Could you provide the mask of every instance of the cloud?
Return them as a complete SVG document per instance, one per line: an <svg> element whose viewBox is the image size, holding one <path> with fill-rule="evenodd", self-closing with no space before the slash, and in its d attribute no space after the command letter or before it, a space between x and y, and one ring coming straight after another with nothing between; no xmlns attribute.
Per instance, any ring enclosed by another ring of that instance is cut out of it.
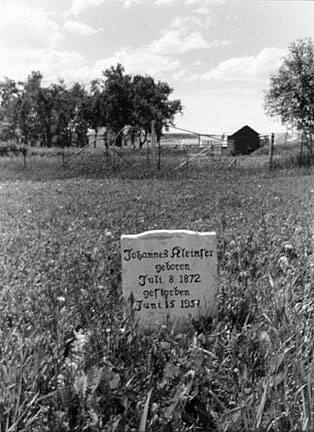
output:
<svg viewBox="0 0 314 432"><path fill-rule="evenodd" d="M161 37L149 43L136 48L128 47L121 49L109 58L103 59L97 62L93 69L93 75L97 75L101 71L109 67L118 63L123 64L129 73L147 73L153 75L168 72L174 72L174 80L178 80L182 77L182 73L178 72L178 69L181 65L180 55L193 51L226 46L231 44L231 41L217 40L207 41L201 31L194 30L201 27L203 20L197 17L191 16L178 17L174 19L167 30L163 31Z"/></svg>
<svg viewBox="0 0 314 432"><path fill-rule="evenodd" d="M184 3L189 6L190 5L194 6L194 5L202 7L202 6L214 4L221 4L226 3L226 0L185 0L185 3L181 0L180 0L180 4ZM156 5L168 5L172 4L179 3L179 0L154 0ZM150 0L142 0L142 2L148 1L147 2Z"/></svg>
<svg viewBox="0 0 314 432"><path fill-rule="evenodd" d="M110 67L120 63L124 66L127 73L136 74L148 74L154 76L154 78L163 80L167 78L169 72L178 70L180 64L179 60L148 51L147 47L143 46L135 49L125 48L118 51L111 56L92 63L80 53L73 51L66 51L39 49L34 50L30 49L21 49L20 51L4 50L0 67L0 80L4 75L16 80L25 80L28 74L33 70L38 70L42 72L44 76L45 82L54 82L61 77L68 82L79 81L87 83L92 79L97 78L101 76L101 72Z"/></svg>
<svg viewBox="0 0 314 432"><path fill-rule="evenodd" d="M200 31L193 31L193 27L198 27L201 21L195 17L191 16L189 17L179 17L175 19L167 30L163 32L161 37L149 43L136 48L129 47L125 47L119 50L111 56L107 58L99 60L93 67L92 76L98 76L104 70L113 65L120 63L125 67L126 71L132 74L137 73L156 75L158 79L163 79L163 75L167 72L174 72L174 80L180 80L182 73L178 72L181 62L180 55L191 51L225 46L230 44L230 41L207 41Z"/></svg>
<svg viewBox="0 0 314 432"><path fill-rule="evenodd" d="M179 60L171 59L163 55L154 53L148 50L146 46L131 50L128 48L121 49L112 56L98 61L94 66L92 72L92 76L99 76L102 71L113 65L120 63L124 66L127 73L135 74L138 73L162 76L165 72L173 71L179 67Z"/></svg>
<svg viewBox="0 0 314 432"><path fill-rule="evenodd" d="M160 6L165 6L170 5L178 2L176 1L178 0L155 0L155 5Z"/></svg>
<svg viewBox="0 0 314 432"><path fill-rule="evenodd" d="M179 72L174 73L172 77L172 81L176 82L180 82L185 80L186 72L187 71L182 69L178 71Z"/></svg>
<svg viewBox="0 0 314 432"><path fill-rule="evenodd" d="M193 30L202 26L203 22L201 18L191 15L187 15L189 16L177 16L172 22L170 26L171 29L174 30L178 31L182 33L187 32Z"/></svg>
<svg viewBox="0 0 314 432"><path fill-rule="evenodd" d="M71 33L78 34L84 36L88 36L97 33L97 30L93 28L93 27L81 22L77 21L70 20L66 20L63 26L63 28L66 32Z"/></svg>
<svg viewBox="0 0 314 432"><path fill-rule="evenodd" d="M83 12L83 11L92 7L96 7L106 2L108 0L72 0L72 3L70 9L70 14L77 16ZM119 1L124 7L128 8L135 4L148 3L147 0L116 0L114 1Z"/></svg>
<svg viewBox="0 0 314 432"><path fill-rule="evenodd" d="M217 40L211 41L206 40L202 32L198 29L202 28L203 20L194 16L187 16L183 17L176 17L167 31L166 29L162 34L161 38L153 42L149 45L149 49L153 52L157 53L161 53L169 55L176 55L185 53L190 51L230 45L231 41L219 41Z"/></svg>
<svg viewBox="0 0 314 432"><path fill-rule="evenodd" d="M197 5L201 6L215 4L222 4L226 3L227 0L186 0L186 4L189 5Z"/></svg>
<svg viewBox="0 0 314 432"><path fill-rule="evenodd" d="M107 0L73 0L70 9L70 13L76 16L86 9L90 8L91 7L97 6L105 2Z"/></svg>
<svg viewBox="0 0 314 432"><path fill-rule="evenodd" d="M193 31L193 28L198 28L202 22L199 18L191 16L187 17L177 17L171 24L168 29L163 32L160 38L136 48L130 47L125 47L119 50L109 57L100 60L92 67L92 76L99 76L102 71L113 65L120 63L124 66L127 72L133 74L138 73L156 75L158 79L163 79L165 73L174 72L174 79L179 80L182 75L178 72L181 62L180 55L191 51L229 45L231 41L207 41L200 31Z"/></svg>
<svg viewBox="0 0 314 432"><path fill-rule="evenodd" d="M188 68L183 69L178 73L174 75L175 80L187 83L202 82L211 82L216 86L221 83L224 87L215 87L220 93L224 88L227 92L231 91L225 86L234 83L246 85L250 84L255 85L259 82L259 87L265 83L269 78L272 73L276 72L282 63L282 58L287 53L283 50L271 47L263 49L260 53L255 56L247 56L231 58L221 63L215 68L207 72L194 72L192 66L198 66L195 63ZM219 47L224 41L213 41L211 45L215 46L215 42Z"/></svg>
<svg viewBox="0 0 314 432"><path fill-rule="evenodd" d="M34 70L40 70L47 81L52 81L62 77L69 81L84 79L89 76L89 69L87 61L82 55L77 52L72 51L68 52L57 49L58 42L62 39L62 30L56 22L54 22L49 14L41 8L31 8L27 4L20 1L13 1L2 7L1 12L1 18L2 22L1 29L1 47L0 80L4 75L16 80L25 80L30 72ZM63 31L75 31L85 35L91 32L90 28L84 24L67 21L64 26Z"/></svg>
<svg viewBox="0 0 314 432"><path fill-rule="evenodd" d="M181 54L190 51L200 49L208 48L209 46L203 35L199 32L195 32L185 35L177 30L171 30L164 33L162 37L158 40L154 41L150 46L151 50L156 53L173 54Z"/></svg>
<svg viewBox="0 0 314 432"><path fill-rule="evenodd" d="M38 70L43 73L45 82L53 82L60 78L64 78L67 82L80 81L87 81L90 76L90 69L87 60L80 53L54 50L40 49L22 49L18 51L4 49L2 59L0 66L0 77L5 76L17 80L25 80L31 71Z"/></svg>
<svg viewBox="0 0 314 432"><path fill-rule="evenodd" d="M225 82L230 81L247 81L264 80L268 78L270 74L276 71L282 62L282 58L285 53L283 50L275 48L265 48L257 56L251 56L235 57L227 60L221 63L214 69L208 72L198 76L198 79L204 80ZM193 78L197 79L197 75Z"/></svg>
<svg viewBox="0 0 314 432"><path fill-rule="evenodd" d="M115 0L122 4L124 7L128 8L134 5L144 5L153 6L151 5L160 6L169 6L177 4L199 7L199 9L204 13L205 10L204 7L212 4L216 4L225 3L227 0L187 0L183 3L182 1L178 0ZM108 0L73 0L70 9L70 14L77 16L85 10L89 8L98 6L106 2Z"/></svg>
<svg viewBox="0 0 314 432"><path fill-rule="evenodd" d="M119 0L123 3L124 7L128 8L132 6L134 4L139 4L143 1L139 0Z"/></svg>
<svg viewBox="0 0 314 432"><path fill-rule="evenodd" d="M58 26L48 15L42 8L32 8L20 2L12 2L1 7L1 39L6 48L16 49L27 48L41 48L54 46L62 37L61 33Z"/></svg>

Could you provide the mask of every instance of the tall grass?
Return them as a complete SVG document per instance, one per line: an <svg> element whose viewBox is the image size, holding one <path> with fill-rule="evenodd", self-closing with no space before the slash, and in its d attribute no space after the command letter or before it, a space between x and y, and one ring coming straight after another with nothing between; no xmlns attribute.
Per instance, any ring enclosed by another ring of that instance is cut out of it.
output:
<svg viewBox="0 0 314 432"><path fill-rule="evenodd" d="M217 166L213 171L192 169L185 173L133 172L127 163L119 172L100 170L101 165L92 156L85 160L84 172L80 160L70 169L56 173L57 161L52 156L44 172L38 165L12 170L13 161L3 161L2 179L7 180L0 184L1 247L0 260L0 431L6 431L171 431L312 431L314 426L314 375L313 218L314 175L301 175L299 170L278 170L269 174L248 165L227 171ZM184 228L202 231L216 230L218 235L219 280L218 315L215 319L202 319L188 323L184 329L161 327L158 331L147 333L138 328L131 303L126 305L121 293L120 234L162 228Z"/></svg>

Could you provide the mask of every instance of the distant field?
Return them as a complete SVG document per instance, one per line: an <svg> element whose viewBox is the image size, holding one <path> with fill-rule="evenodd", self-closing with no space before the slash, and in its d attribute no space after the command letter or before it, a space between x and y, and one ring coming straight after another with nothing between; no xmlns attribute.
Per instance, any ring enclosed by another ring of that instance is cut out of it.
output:
<svg viewBox="0 0 314 432"><path fill-rule="evenodd" d="M274 154L278 156L280 155L282 157L296 154L300 152L300 143L299 141L295 141L293 142L281 143L275 144L275 147ZM269 151L269 147L268 146L264 146L254 152L255 157L256 156L267 155Z"/></svg>
<svg viewBox="0 0 314 432"><path fill-rule="evenodd" d="M229 169L217 162L172 173L168 170L153 171L148 167L140 171L141 154L125 160L109 161L92 152L72 163L71 168L59 169L61 157L33 158L24 169L22 159L0 158L0 364L4 365L0 370L0 431L137 431L142 418L146 431L204 431L211 425L212 431L273 431L302 430L305 421L310 425L314 398L313 354L314 350L314 299L311 287L311 266L313 262L314 174L312 169L277 169L270 173L265 168L267 157L239 158L239 166ZM217 232L219 260L219 317L214 323L197 331L191 326L183 335L170 332L142 336L138 333L130 315L122 314L120 248L120 234L174 228ZM284 267L284 243L292 244L297 254ZM144 406L151 391L146 421ZM187 376L193 376L191 386L187 387ZM73 348L79 337L82 345Z"/></svg>

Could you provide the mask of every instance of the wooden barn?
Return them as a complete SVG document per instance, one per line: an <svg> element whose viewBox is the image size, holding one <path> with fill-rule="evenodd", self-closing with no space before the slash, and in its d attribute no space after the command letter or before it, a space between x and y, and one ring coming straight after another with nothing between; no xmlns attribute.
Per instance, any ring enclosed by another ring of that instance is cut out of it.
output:
<svg viewBox="0 0 314 432"><path fill-rule="evenodd" d="M260 138L258 133L248 126L246 125L237 131L232 135L228 136L228 146L229 150L232 155L244 155L249 154L257 149L261 146Z"/></svg>

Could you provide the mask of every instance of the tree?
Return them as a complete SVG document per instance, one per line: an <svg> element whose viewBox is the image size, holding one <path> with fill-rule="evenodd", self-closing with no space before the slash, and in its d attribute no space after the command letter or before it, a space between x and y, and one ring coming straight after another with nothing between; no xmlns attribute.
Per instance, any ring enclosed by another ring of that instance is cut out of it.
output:
<svg viewBox="0 0 314 432"><path fill-rule="evenodd" d="M311 38L297 40L290 45L288 54L283 60L283 62L277 74L272 75L270 79L270 87L265 96L265 108L267 113L271 116L276 116L280 117L283 124L289 124L296 127L307 137L307 143L310 156L312 155L312 150L314 127L314 45Z"/></svg>
<svg viewBox="0 0 314 432"><path fill-rule="evenodd" d="M151 124L152 120L156 120L156 126L157 140L161 137L163 128L167 128L172 122L176 113L182 112L182 106L179 100L170 101L169 97L173 90L167 83L158 81L157 83L152 77L139 75L132 76L124 73L124 67L120 63L116 67L112 67L103 72L103 78L97 82L102 88L98 95L100 99L103 112L103 124L117 135L119 134L118 138L122 138L121 131L128 125L132 140L137 135L143 136L142 145L146 140L147 134L151 132ZM119 145L121 140L117 140Z"/></svg>
<svg viewBox="0 0 314 432"><path fill-rule="evenodd" d="M39 71L32 71L27 80L25 87L33 102L34 109L36 113L39 122L41 126L41 130L42 144L48 147L52 147L53 143L53 107L55 102L56 90L55 88L42 87L41 85L43 76Z"/></svg>
<svg viewBox="0 0 314 432"><path fill-rule="evenodd" d="M87 138L88 122L86 116L86 107L88 103L88 95L84 86L78 82L75 82L67 91L68 98L67 101L67 109L64 111L67 112L66 123L66 129L70 134L75 133L77 138L77 146L85 146L87 142ZM58 110L58 107L55 108Z"/></svg>
<svg viewBox="0 0 314 432"><path fill-rule="evenodd" d="M32 95L29 90L27 82L16 82L13 80L6 78L0 85L0 111L1 133L1 138L5 140L13 139L17 142L22 142L27 145L30 142L35 142L39 133L39 125L36 116Z"/></svg>
<svg viewBox="0 0 314 432"><path fill-rule="evenodd" d="M51 112L51 126L53 138L52 139L54 144L60 147L70 146L71 142L71 133L69 133L69 123L73 115L74 109L70 93L65 84L64 81L61 80L56 83L51 84L50 89L52 96L53 101Z"/></svg>
<svg viewBox="0 0 314 432"><path fill-rule="evenodd" d="M102 126L106 124L106 101L104 93L102 93L100 83L98 79L91 82L91 87L90 92L85 98L83 104L83 115L87 122L89 128L93 129L95 132L95 139L94 146L96 149L96 144L98 133L98 129Z"/></svg>
<svg viewBox="0 0 314 432"><path fill-rule="evenodd" d="M17 84L15 81L5 77L4 81L0 82L0 111L1 131L0 135L2 140L8 140L12 139L18 141L18 106L19 92Z"/></svg>
<svg viewBox="0 0 314 432"><path fill-rule="evenodd" d="M104 71L102 79L100 81L100 85L102 86L103 90L100 96L104 105L105 105L104 125L112 131L119 138L116 144L121 145L121 136L120 131L124 126L129 125L133 110L132 97L132 78L129 74L124 74L124 69L121 64L117 64L118 65Z"/></svg>
<svg viewBox="0 0 314 432"><path fill-rule="evenodd" d="M62 147L71 145L73 132L76 132L78 139L78 145L84 145L87 128L82 109L84 100L86 96L86 89L79 83L74 83L69 89L62 80L44 87L42 84L43 77L41 73L33 71L28 77L25 88L33 105L33 109L40 125L41 136L43 145L49 147L53 145L63 146Z"/></svg>
<svg viewBox="0 0 314 432"><path fill-rule="evenodd" d="M134 141L135 136L142 137L141 144L145 142L148 134L151 133L151 126L153 119L158 141L161 137L163 129L172 124L175 114L182 111L182 106L180 100L168 100L173 90L166 82L156 82L152 77L139 75L132 76L125 73L122 64L103 71L101 78L91 82L89 93L80 83L74 83L70 88L61 80L46 86L42 85L43 75L38 71L32 71L25 82L16 82L7 78L0 85L0 133L2 138L20 141L22 136L24 143L41 141L41 145L49 147L56 145L63 147L72 144L72 135L76 135L78 145L83 146L87 143L87 133L88 127L94 129L96 138L99 127L106 127L107 137L121 146L123 133L128 133Z"/></svg>
<svg viewBox="0 0 314 432"><path fill-rule="evenodd" d="M163 128L168 128L172 123L176 113L182 112L182 106L180 100L169 101L169 97L173 90L166 82L155 82L153 78L149 76L136 75L133 79L133 107L132 118L130 124L136 128L144 131L145 137L149 133L151 133L151 124L152 120L156 120L155 128L157 136L157 140L159 141L161 137Z"/></svg>

